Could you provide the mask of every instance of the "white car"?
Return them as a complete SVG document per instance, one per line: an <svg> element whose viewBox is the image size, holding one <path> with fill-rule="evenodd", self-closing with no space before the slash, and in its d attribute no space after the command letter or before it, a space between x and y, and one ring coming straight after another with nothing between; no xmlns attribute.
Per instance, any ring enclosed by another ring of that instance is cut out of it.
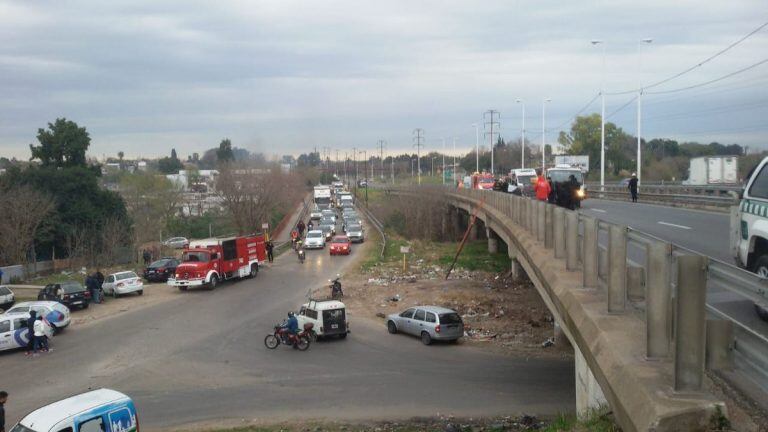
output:
<svg viewBox="0 0 768 432"><path fill-rule="evenodd" d="M163 242L164 245L176 249L182 249L188 247L190 243L188 239L184 237L174 237L170 238Z"/></svg>
<svg viewBox="0 0 768 432"><path fill-rule="evenodd" d="M36 311L38 316L48 317L54 311L60 313L60 320L51 323L56 331L60 331L67 327L71 321L69 308L61 303L53 301L30 301L28 302L21 302L16 304L4 314L0 315L0 319L8 315L12 315L29 313L32 310Z"/></svg>
<svg viewBox="0 0 768 432"><path fill-rule="evenodd" d="M310 212L310 219L314 220L318 220L322 218L322 213L318 206L316 205L315 204Z"/></svg>
<svg viewBox="0 0 768 432"><path fill-rule="evenodd" d="M21 312L17 313L0 315L0 351L27 347L29 340L29 333L27 329L27 324L30 314L27 312ZM44 332L49 338L53 337L56 329L47 323L44 327Z"/></svg>
<svg viewBox="0 0 768 432"><path fill-rule="evenodd" d="M102 286L105 295L112 295L116 298L121 295L135 292L139 295L143 295L143 283L140 277L133 271L125 271L112 274L107 276Z"/></svg>
<svg viewBox="0 0 768 432"><path fill-rule="evenodd" d="M358 223L350 223L345 226L345 232L350 241L354 243L359 241L360 243L364 242L364 234L362 226Z"/></svg>
<svg viewBox="0 0 768 432"><path fill-rule="evenodd" d="M312 230L307 232L304 242L304 249L323 249L325 245L325 237L322 230Z"/></svg>
<svg viewBox="0 0 768 432"><path fill-rule="evenodd" d="M15 296L13 292L9 287L0 284L0 313L5 310L9 308L14 304L15 300Z"/></svg>

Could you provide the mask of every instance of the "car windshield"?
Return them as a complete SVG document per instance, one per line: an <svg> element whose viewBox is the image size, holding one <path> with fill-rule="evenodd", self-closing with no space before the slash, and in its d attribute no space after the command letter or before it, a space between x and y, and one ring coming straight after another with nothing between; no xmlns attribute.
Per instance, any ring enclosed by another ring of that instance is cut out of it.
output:
<svg viewBox="0 0 768 432"><path fill-rule="evenodd" d="M332 225L321 225L322 232L323 231L332 231L334 226Z"/></svg>
<svg viewBox="0 0 768 432"><path fill-rule="evenodd" d="M152 262L150 265L150 267L164 267L170 264L171 264L172 260L168 259L163 259Z"/></svg>
<svg viewBox="0 0 768 432"><path fill-rule="evenodd" d="M333 243L348 243L348 239L346 238L334 238L333 241Z"/></svg>
<svg viewBox="0 0 768 432"><path fill-rule="evenodd" d="M531 183L535 177L536 176L528 175L518 175L517 178L518 185L527 185L531 184Z"/></svg>
<svg viewBox="0 0 768 432"><path fill-rule="evenodd" d="M64 293L68 294L77 292L84 291L84 289L82 285L77 282L66 282L61 284L60 285L62 289L63 289Z"/></svg>
<svg viewBox="0 0 768 432"><path fill-rule="evenodd" d="M569 178L572 174L578 182L583 184L583 175L580 171L574 170L547 170L547 176L551 178L554 183L564 182L569 181Z"/></svg>
<svg viewBox="0 0 768 432"><path fill-rule="evenodd" d="M348 231L360 231L362 229L360 225L349 225L348 227Z"/></svg>
<svg viewBox="0 0 768 432"><path fill-rule="evenodd" d="M116 280L123 280L133 278L137 278L138 276L133 272L122 272L124 273L119 273L115 275Z"/></svg>
<svg viewBox="0 0 768 432"><path fill-rule="evenodd" d="M322 232L316 231L310 231L312 232L308 232L306 237L309 238L318 238L322 237Z"/></svg>
<svg viewBox="0 0 768 432"><path fill-rule="evenodd" d="M17 306L7 311L7 313L11 314L14 313L20 313L29 312L30 308L29 306Z"/></svg>
<svg viewBox="0 0 768 432"><path fill-rule="evenodd" d="M189 251L184 253L182 259L185 262L209 262L209 253L200 251Z"/></svg>
<svg viewBox="0 0 768 432"><path fill-rule="evenodd" d="M10 289L4 286L0 286L0 295L6 295L11 294L11 293Z"/></svg>
<svg viewBox="0 0 768 432"><path fill-rule="evenodd" d="M461 317L456 313L453 312L449 313L439 314L440 325L441 324L458 324L462 322Z"/></svg>

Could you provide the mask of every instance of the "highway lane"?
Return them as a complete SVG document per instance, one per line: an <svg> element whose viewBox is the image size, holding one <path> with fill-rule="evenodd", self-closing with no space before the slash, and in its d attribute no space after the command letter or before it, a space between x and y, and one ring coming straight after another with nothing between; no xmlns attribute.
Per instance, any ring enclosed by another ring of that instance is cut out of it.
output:
<svg viewBox="0 0 768 432"><path fill-rule="evenodd" d="M110 387L135 397L143 427L153 430L199 422L248 419L275 421L299 418L374 419L449 414L472 416L517 413L555 414L574 410L574 363L570 360L548 360L516 358L492 354L462 344L423 346L416 338L387 334L383 325L356 317L353 309L349 313L353 333L346 339L316 343L306 353L283 347L273 351L263 347L263 339L275 323L284 320L287 310L297 310L309 288L324 287L329 276L346 271L353 257L329 257L326 251L309 251L306 264L300 264L291 252L279 257L273 265L262 270L256 279L222 284L214 291L179 292L175 299L79 328L71 328L53 340L54 352L30 359L21 352L1 353L2 387L13 395L6 407L9 424L38 406L90 388Z"/></svg>

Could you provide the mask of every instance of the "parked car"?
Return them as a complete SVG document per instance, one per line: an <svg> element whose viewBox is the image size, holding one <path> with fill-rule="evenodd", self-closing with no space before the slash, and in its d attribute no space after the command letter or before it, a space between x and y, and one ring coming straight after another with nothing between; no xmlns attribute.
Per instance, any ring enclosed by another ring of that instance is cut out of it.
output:
<svg viewBox="0 0 768 432"><path fill-rule="evenodd" d="M22 302L18 303L8 310L5 315L28 313L32 310L36 311L38 316L51 317L49 320L56 331L60 331L67 327L71 322L70 313L70 309L64 305L56 301L32 301L30 302ZM60 320L53 319L53 315L60 316Z"/></svg>
<svg viewBox="0 0 768 432"><path fill-rule="evenodd" d="M18 313L6 314L0 315L0 351L27 347L29 342L29 333L27 330L27 323L30 316L29 312L20 312ZM53 337L55 330L51 324L44 320L44 332L49 338Z"/></svg>
<svg viewBox="0 0 768 432"><path fill-rule="evenodd" d="M82 309L87 309L91 300L91 292L86 289L83 285L76 281L67 281L54 284L49 284L39 291L37 298L40 301L46 300L51 301L58 301L69 308L78 307Z"/></svg>
<svg viewBox="0 0 768 432"><path fill-rule="evenodd" d="M116 298L122 295L135 292L139 295L143 295L143 282L135 272L131 271L125 271L108 275L105 280L102 286L105 295L111 295Z"/></svg>
<svg viewBox="0 0 768 432"><path fill-rule="evenodd" d="M189 243L190 243L188 239L184 237L173 237L163 241L163 245L176 249L181 249L189 247Z"/></svg>
<svg viewBox="0 0 768 432"><path fill-rule="evenodd" d="M143 277L148 281L153 282L167 282L168 279L175 274L175 271L180 262L177 258L170 257L166 257L151 263L144 271Z"/></svg>
<svg viewBox="0 0 768 432"><path fill-rule="evenodd" d="M12 432L66 432L70 431L87 432L139 432L139 423L136 409L132 400L124 394L113 390L102 388L77 395L55 402L37 409L28 414L17 424L8 430Z"/></svg>
<svg viewBox="0 0 768 432"><path fill-rule="evenodd" d="M304 249L323 249L325 246L325 238L324 234L322 230L312 230L307 232L304 243Z"/></svg>
<svg viewBox="0 0 768 432"><path fill-rule="evenodd" d="M464 332L464 327L460 315L453 310L437 306L419 306L410 308L399 314L392 314L387 317L387 328L390 334L394 334L400 332L420 337L423 344L429 345L435 340L444 340L454 342L463 336Z"/></svg>
<svg viewBox="0 0 768 432"><path fill-rule="evenodd" d="M333 238L330 245L329 250L330 255L338 255L340 254L345 255L349 255L351 252L351 243L348 237L339 235Z"/></svg>
<svg viewBox="0 0 768 432"><path fill-rule="evenodd" d="M0 284L0 313L12 307L15 301L15 295L13 291L8 287Z"/></svg>
<svg viewBox="0 0 768 432"><path fill-rule="evenodd" d="M360 243L364 242L364 235L362 226L359 224L353 224L351 223L345 226L345 233L351 242L360 242Z"/></svg>
<svg viewBox="0 0 768 432"><path fill-rule="evenodd" d="M302 305L297 317L300 329L307 323L312 323L316 336L320 338L327 336L337 336L344 339L350 331L345 311L345 304L339 301L333 300L310 300L309 302Z"/></svg>

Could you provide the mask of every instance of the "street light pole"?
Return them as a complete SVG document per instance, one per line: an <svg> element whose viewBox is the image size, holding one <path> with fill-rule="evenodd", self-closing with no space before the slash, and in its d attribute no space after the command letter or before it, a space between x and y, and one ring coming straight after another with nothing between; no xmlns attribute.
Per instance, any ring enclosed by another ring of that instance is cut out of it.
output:
<svg viewBox="0 0 768 432"><path fill-rule="evenodd" d="M516 102L521 104L522 108L522 118L521 139L521 169L525 169L525 101L521 99L517 99Z"/></svg>
<svg viewBox="0 0 768 432"><path fill-rule="evenodd" d="M596 45L600 44L602 47L602 73L600 89L601 103L601 139L600 178L601 192L604 191L605 179L605 96L604 92L606 68L606 55L605 44L603 40L591 40L592 45Z"/></svg>
<svg viewBox="0 0 768 432"><path fill-rule="evenodd" d="M453 180L454 186L455 186L457 182L456 165L456 138L454 135L453 140Z"/></svg>
<svg viewBox="0 0 768 432"><path fill-rule="evenodd" d="M641 181L642 156L641 151L641 131L642 109L642 97L643 93L642 82L642 53L641 48L643 43L650 44L654 40L650 38L646 38L638 41L638 54L639 86L637 101L637 166L636 170L638 182L639 185Z"/></svg>
<svg viewBox="0 0 768 432"><path fill-rule="evenodd" d="M473 123L472 125L475 129L476 135L476 172L479 173L479 132L477 123Z"/></svg>
<svg viewBox="0 0 768 432"><path fill-rule="evenodd" d="M544 173L546 168L546 164L545 160L546 156L546 125L545 121L546 109L546 104L552 100L548 98L544 98L542 105L542 149L541 147L542 153L542 173Z"/></svg>
<svg viewBox="0 0 768 432"><path fill-rule="evenodd" d="M445 138L441 138L442 142L442 150L443 148L442 155L442 182L444 186L445 184Z"/></svg>

